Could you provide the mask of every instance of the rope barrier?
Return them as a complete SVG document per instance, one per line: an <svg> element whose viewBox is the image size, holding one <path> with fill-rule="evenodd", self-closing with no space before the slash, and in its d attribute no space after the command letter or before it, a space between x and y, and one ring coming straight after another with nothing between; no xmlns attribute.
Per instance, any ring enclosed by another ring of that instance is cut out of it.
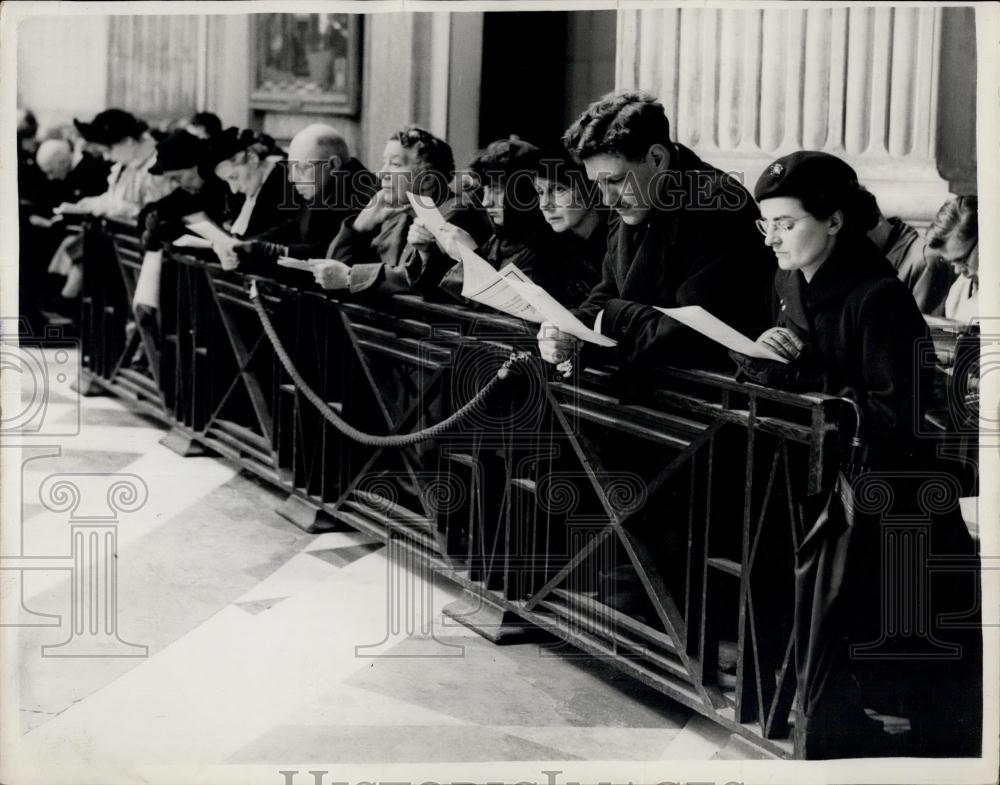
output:
<svg viewBox="0 0 1000 785"><path fill-rule="evenodd" d="M480 406L501 381L506 380L515 364L527 362L531 355L526 352L512 352L509 358L498 368L494 377L469 401L443 421L425 429L407 434L383 436L365 433L355 428L338 416L303 379L285 349L262 302L254 280L250 285L250 300L279 360L298 390L307 398L326 420L345 436L359 443L373 447L402 447L433 439L452 429L465 419L476 407Z"/></svg>

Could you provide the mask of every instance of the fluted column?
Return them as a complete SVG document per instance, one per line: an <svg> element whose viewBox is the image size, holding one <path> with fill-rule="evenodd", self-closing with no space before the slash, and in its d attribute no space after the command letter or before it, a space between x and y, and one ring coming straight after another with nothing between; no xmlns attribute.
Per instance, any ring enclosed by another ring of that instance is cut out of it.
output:
<svg viewBox="0 0 1000 785"><path fill-rule="evenodd" d="M861 180L877 195L884 212L920 221L928 219L947 196L947 185L938 174L934 157L941 14L940 8L692 8L619 12L618 87L644 89L661 97L678 141L692 147L716 166L744 173L750 183L771 159L796 149L822 149L845 158L858 170Z"/></svg>

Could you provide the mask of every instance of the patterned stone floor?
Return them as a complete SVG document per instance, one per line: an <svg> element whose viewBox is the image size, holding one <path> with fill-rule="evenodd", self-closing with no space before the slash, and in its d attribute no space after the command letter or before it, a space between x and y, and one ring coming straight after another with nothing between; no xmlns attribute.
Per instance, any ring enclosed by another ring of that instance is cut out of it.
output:
<svg viewBox="0 0 1000 785"><path fill-rule="evenodd" d="M13 652L16 710L19 761L49 771L88 771L87 782L125 782L138 761L145 766L304 768L315 760L343 764L438 762L659 761L752 756L710 722L590 657L555 656L537 644L497 647L442 616L439 610L458 594L448 584L432 586L433 638L387 634L387 561L383 544L349 531L307 535L273 512L281 497L212 457L181 458L158 443L164 431L107 397L77 399L65 388L49 395L47 421L80 425L78 434L27 439L20 466L4 460L5 481L20 489L22 525L5 543L4 554L63 558L59 569L3 572L8 603L3 608L7 651ZM65 559L70 547L69 513L43 506L39 494L56 475L66 475L81 490L80 508L106 505L109 475L134 475L149 490L144 506L117 519L117 634L122 641L148 648L143 657L63 657L54 647L70 638L72 589ZM85 780L37 776L31 782Z"/></svg>

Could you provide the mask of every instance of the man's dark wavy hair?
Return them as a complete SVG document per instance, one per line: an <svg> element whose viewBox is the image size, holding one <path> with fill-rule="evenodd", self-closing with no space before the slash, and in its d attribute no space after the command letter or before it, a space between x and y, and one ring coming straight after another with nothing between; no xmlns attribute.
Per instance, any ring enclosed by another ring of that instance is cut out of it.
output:
<svg viewBox="0 0 1000 785"><path fill-rule="evenodd" d="M566 148L578 162L600 154L620 154L629 160L636 161L642 159L653 144L660 144L671 150L670 126L663 107L653 96L641 91L628 91L607 94L590 105L564 134L563 141Z"/></svg>

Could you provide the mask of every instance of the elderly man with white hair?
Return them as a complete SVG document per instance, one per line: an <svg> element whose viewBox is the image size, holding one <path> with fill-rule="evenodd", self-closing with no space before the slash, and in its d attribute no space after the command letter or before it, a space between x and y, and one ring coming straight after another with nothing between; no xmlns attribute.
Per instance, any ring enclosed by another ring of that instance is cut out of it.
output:
<svg viewBox="0 0 1000 785"><path fill-rule="evenodd" d="M56 205L66 202L76 202L85 197L103 193L107 188L107 179L110 166L107 162L74 150L70 142L63 139L45 139L38 147L35 158L36 164L46 181L39 186L34 207L35 217L48 216ZM44 225L33 220L33 225Z"/></svg>
<svg viewBox="0 0 1000 785"><path fill-rule="evenodd" d="M333 126L317 123L300 130L292 139L288 151L288 181L302 203L295 217L259 235L236 245L234 249L240 261L240 268L275 273L277 269L272 264L280 255L303 259L322 257L345 219L358 213L377 189L376 177L351 155L347 143ZM289 192L288 202L295 197Z"/></svg>

